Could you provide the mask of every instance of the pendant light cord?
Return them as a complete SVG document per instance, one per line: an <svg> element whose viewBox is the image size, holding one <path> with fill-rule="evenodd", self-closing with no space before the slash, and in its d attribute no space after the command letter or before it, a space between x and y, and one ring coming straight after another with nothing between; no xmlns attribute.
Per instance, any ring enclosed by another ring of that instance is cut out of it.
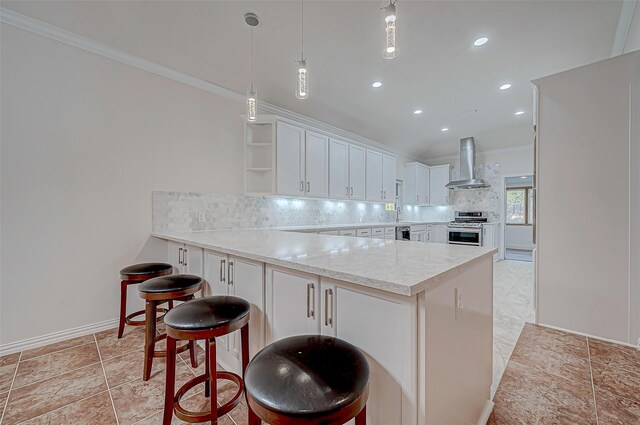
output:
<svg viewBox="0 0 640 425"><path fill-rule="evenodd" d="M251 81L251 89L253 92L253 87L254 65L254 58L253 39L253 33L254 29L255 28L251 27L251 73L250 77Z"/></svg>
<svg viewBox="0 0 640 425"><path fill-rule="evenodd" d="M301 0L301 60L304 60L304 0Z"/></svg>

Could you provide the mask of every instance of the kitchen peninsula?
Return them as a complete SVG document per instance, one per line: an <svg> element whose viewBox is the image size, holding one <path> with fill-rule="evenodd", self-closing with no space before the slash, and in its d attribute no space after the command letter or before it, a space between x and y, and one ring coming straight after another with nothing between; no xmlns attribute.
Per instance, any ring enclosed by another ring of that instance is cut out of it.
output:
<svg viewBox="0 0 640 425"><path fill-rule="evenodd" d="M490 389L492 382L492 314L493 248L421 243L370 238L360 238L256 229L183 232L154 232L153 236L167 241L168 260L181 272L201 274L207 282L206 294L230 294L240 296L251 302L250 351L252 355L269 343L296 334L323 334L336 336L357 345L367 355L371 368L371 390L367 411L368 423L375 425L411 425L484 424L491 410ZM218 359L222 367L239 371L239 338L232 335L219 341Z"/></svg>

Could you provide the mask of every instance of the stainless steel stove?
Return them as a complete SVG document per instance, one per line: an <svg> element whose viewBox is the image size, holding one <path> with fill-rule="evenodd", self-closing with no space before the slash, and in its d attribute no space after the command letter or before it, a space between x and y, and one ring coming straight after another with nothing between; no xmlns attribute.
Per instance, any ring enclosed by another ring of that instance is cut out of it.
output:
<svg viewBox="0 0 640 425"><path fill-rule="evenodd" d="M455 211L455 220L450 222L447 227L448 235L448 243L460 245L482 246L483 224L488 221L486 212L467 212Z"/></svg>

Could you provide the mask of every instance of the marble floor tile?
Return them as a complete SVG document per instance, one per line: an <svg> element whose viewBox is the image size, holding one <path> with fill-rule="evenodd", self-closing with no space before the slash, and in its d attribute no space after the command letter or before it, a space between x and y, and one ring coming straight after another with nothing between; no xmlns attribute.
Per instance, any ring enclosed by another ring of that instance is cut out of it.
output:
<svg viewBox="0 0 640 425"><path fill-rule="evenodd" d="M602 391L596 388L596 402L598 410L599 425L621 425L640 424L640 402L631 400L611 394L607 391Z"/></svg>
<svg viewBox="0 0 640 425"><path fill-rule="evenodd" d="M94 335L92 334L83 336L40 347L24 351L22 354L21 361L28 360L40 356L71 348L72 348L91 343L95 343Z"/></svg>
<svg viewBox="0 0 640 425"><path fill-rule="evenodd" d="M103 362L105 372L108 384L110 388L118 386L131 381L142 380L144 364L144 355L143 350L138 350L129 352L120 356L111 358ZM165 358L154 358L151 375L151 380L157 376L161 379L164 379L164 374L166 361Z"/></svg>
<svg viewBox="0 0 640 425"><path fill-rule="evenodd" d="M20 361L13 386L14 389L39 381L50 378L65 372L83 367L100 361L95 341L90 343L77 347L55 352L24 361Z"/></svg>
<svg viewBox="0 0 640 425"><path fill-rule="evenodd" d="M130 351L142 349L144 346L144 342L145 332L143 327L134 327L136 328L127 327L122 339L117 339L117 328L106 330L95 334L99 350L103 361L126 353Z"/></svg>
<svg viewBox="0 0 640 425"><path fill-rule="evenodd" d="M22 423L21 425L51 425L62 424L85 425L116 425L117 422L111 401L108 391L103 392L57 409Z"/></svg>
<svg viewBox="0 0 640 425"><path fill-rule="evenodd" d="M101 364L97 363L42 381L12 390L9 397L3 424L8 425L19 423L34 418L43 414L107 390L106 382Z"/></svg>
<svg viewBox="0 0 640 425"><path fill-rule="evenodd" d="M120 425L124 425L133 424L154 414L162 409L164 404L165 384L165 374L160 374L145 382L140 379L133 380L117 387L111 389L111 393ZM182 363L178 363L176 370L176 389L194 377L190 369ZM199 385L192 390L193 394L197 393L204 390L203 385Z"/></svg>
<svg viewBox="0 0 640 425"><path fill-rule="evenodd" d="M18 365L16 364L11 364L4 366L0 367L0 392L4 392L9 391L11 385Z"/></svg>
<svg viewBox="0 0 640 425"><path fill-rule="evenodd" d="M6 402L8 397L8 392L3 392L5 393L0 393L0 418L1 418L4 412L6 406ZM1 419L0 421L1 423Z"/></svg>
<svg viewBox="0 0 640 425"><path fill-rule="evenodd" d="M18 363L18 361L20 357L20 353L15 353L7 355L3 356L0 356L0 367L11 365Z"/></svg>
<svg viewBox="0 0 640 425"><path fill-rule="evenodd" d="M622 369L611 364L605 365L596 362L592 362L592 366L593 382L596 390L605 391L619 397L623 397L629 400L640 403L640 363L638 363L634 369Z"/></svg>
<svg viewBox="0 0 640 425"><path fill-rule="evenodd" d="M187 409L194 411L205 411L209 410L209 404L210 402L208 398L204 397L204 393L200 393L182 401L182 405ZM162 423L163 412L161 411L136 423L135 425L157 425ZM242 424L239 422L234 422L227 414L218 419L218 425L246 425L246 419ZM172 425L182 425L188 423L178 419L174 414L173 416Z"/></svg>
<svg viewBox="0 0 640 425"><path fill-rule="evenodd" d="M591 338L589 338L588 341L590 354L592 362L595 362L610 365L619 368L634 370L635 368L636 371L640 364L640 350L634 348L611 343Z"/></svg>
<svg viewBox="0 0 640 425"><path fill-rule="evenodd" d="M541 326L527 323L524 327L519 340L524 346L533 347L539 347L562 354L572 355L579 357L588 358L589 355L586 338L580 335L572 334Z"/></svg>
<svg viewBox="0 0 640 425"><path fill-rule="evenodd" d="M532 424L543 423L541 418L556 418L558 423L591 424L596 423L592 392L590 383L581 383L557 377L524 365L511 361L506 370L494 399L495 405L491 424Z"/></svg>
<svg viewBox="0 0 640 425"><path fill-rule="evenodd" d="M548 349L544 346L540 345L518 344L515 348L511 356L511 361L519 363L530 367L538 371L566 379L591 384L590 366L588 358L580 355L575 355L570 352L562 353Z"/></svg>

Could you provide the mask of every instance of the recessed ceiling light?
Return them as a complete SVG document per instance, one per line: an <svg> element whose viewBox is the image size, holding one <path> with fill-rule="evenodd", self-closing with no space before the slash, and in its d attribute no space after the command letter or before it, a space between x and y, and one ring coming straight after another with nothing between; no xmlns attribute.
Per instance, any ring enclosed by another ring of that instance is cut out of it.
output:
<svg viewBox="0 0 640 425"><path fill-rule="evenodd" d="M473 44L476 46L481 46L487 43L488 42L488 38L486 37L482 37L475 40Z"/></svg>
<svg viewBox="0 0 640 425"><path fill-rule="evenodd" d="M519 177L522 179L526 179L528 177L524 176Z"/></svg>
<svg viewBox="0 0 640 425"><path fill-rule="evenodd" d="M421 114L424 112L420 109L415 109L413 113L417 115Z"/></svg>
<svg viewBox="0 0 640 425"><path fill-rule="evenodd" d="M376 88L380 88L382 86L382 82L378 81L376 81L372 83L372 87Z"/></svg>
<svg viewBox="0 0 640 425"><path fill-rule="evenodd" d="M514 113L516 114L514 115L518 116L522 115L526 112L522 111L518 111Z"/></svg>
<svg viewBox="0 0 640 425"><path fill-rule="evenodd" d="M507 83L508 84L504 84L499 87L501 91L502 90L506 90L510 88L511 88L511 84Z"/></svg>
<svg viewBox="0 0 640 425"><path fill-rule="evenodd" d="M445 132L449 131L449 128L445 127L441 129L441 132Z"/></svg>

